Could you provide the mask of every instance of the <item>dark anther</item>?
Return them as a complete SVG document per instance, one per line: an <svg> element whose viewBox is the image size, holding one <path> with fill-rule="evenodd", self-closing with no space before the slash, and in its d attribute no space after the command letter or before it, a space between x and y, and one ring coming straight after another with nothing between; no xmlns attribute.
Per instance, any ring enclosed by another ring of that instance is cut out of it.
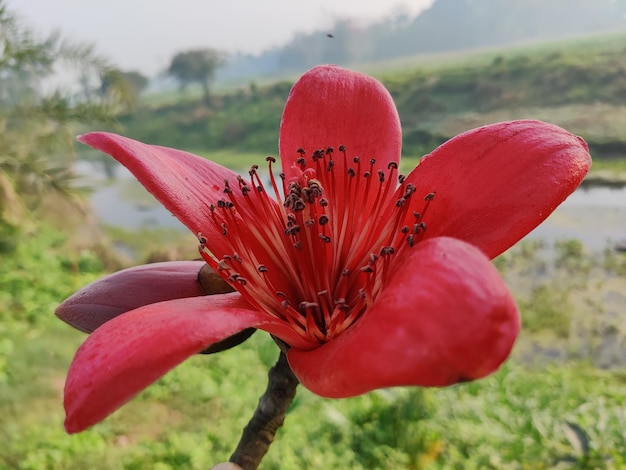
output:
<svg viewBox="0 0 626 470"><path fill-rule="evenodd" d="M306 227L310 227L314 225L315 223L314 219L309 219L305 221L305 225Z"/></svg>
<svg viewBox="0 0 626 470"><path fill-rule="evenodd" d="M400 175L399 174L398 179L399 184L405 183L404 182L406 178L406 176L404 175Z"/></svg>
<svg viewBox="0 0 626 470"><path fill-rule="evenodd" d="M300 157L296 160L296 164L297 164L303 167L306 166L306 161L304 157Z"/></svg>
<svg viewBox="0 0 626 470"><path fill-rule="evenodd" d="M250 187L246 185L242 185L241 190L243 196L247 196L250 191L251 191Z"/></svg>
<svg viewBox="0 0 626 470"><path fill-rule="evenodd" d="M317 303L313 302L302 301L299 305L300 310L305 310L311 308L311 309L315 309L319 308L319 305Z"/></svg>
<svg viewBox="0 0 626 470"><path fill-rule="evenodd" d="M382 170L378 170L378 172L379 182L383 183L385 179L385 175L383 171Z"/></svg>
<svg viewBox="0 0 626 470"><path fill-rule="evenodd" d="M368 171L365 171L363 175L364 178L369 178L371 175L372 174Z"/></svg>
<svg viewBox="0 0 626 470"><path fill-rule="evenodd" d="M398 169L398 163L393 161L391 162L389 162L387 168L390 169Z"/></svg>
<svg viewBox="0 0 626 470"><path fill-rule="evenodd" d="M371 266L364 266L359 269L363 272L370 273L374 272Z"/></svg>
<svg viewBox="0 0 626 470"><path fill-rule="evenodd" d="M294 248L299 251L302 249L302 242L299 240L293 244L293 246Z"/></svg>
<svg viewBox="0 0 626 470"><path fill-rule="evenodd" d="M240 277L239 273L233 273L228 277L228 281L230 282L234 282L238 280Z"/></svg>
<svg viewBox="0 0 626 470"><path fill-rule="evenodd" d="M279 173L279 176L281 180L285 180L285 176L286 177L284 172L280 172L282 173Z"/></svg>
<svg viewBox="0 0 626 470"><path fill-rule="evenodd" d="M432 201L434 198L436 193L432 192L428 194L424 197L425 202L426 201Z"/></svg>
<svg viewBox="0 0 626 470"><path fill-rule="evenodd" d="M371 266L375 264L378 258L378 255L374 254L376 253L371 253L370 256L370 260L369 258L368 264Z"/></svg>
<svg viewBox="0 0 626 470"><path fill-rule="evenodd" d="M239 263L242 263L242 259L237 252L234 252L233 255L233 259Z"/></svg>
<svg viewBox="0 0 626 470"><path fill-rule="evenodd" d="M282 307L284 308L288 308L290 306L290 302L287 300L283 300L281 303Z"/></svg>
<svg viewBox="0 0 626 470"><path fill-rule="evenodd" d="M355 170L352 168L348 168L347 172L350 177L354 177L356 174Z"/></svg>
<svg viewBox="0 0 626 470"><path fill-rule="evenodd" d="M414 216L416 220L420 220L422 216L421 215L419 212L415 211L413 212L413 216Z"/></svg>
<svg viewBox="0 0 626 470"><path fill-rule="evenodd" d="M300 232L300 226L295 224L292 225L288 226L289 227L284 230L285 235L291 236L295 235Z"/></svg>
<svg viewBox="0 0 626 470"><path fill-rule="evenodd" d="M406 201L407 200L403 198L399 198L396 202L396 207L403 207L405 205Z"/></svg>
<svg viewBox="0 0 626 470"><path fill-rule="evenodd" d="M332 154L333 150L334 151L333 147L329 146L330 147L327 147L326 151L325 151L327 155Z"/></svg>
<svg viewBox="0 0 626 470"><path fill-rule="evenodd" d="M295 151L298 153L302 155L306 154L305 153L305 150L303 148L299 148Z"/></svg>
<svg viewBox="0 0 626 470"><path fill-rule="evenodd" d="M360 161L360 157L356 156L353 158L353 162L355 163L359 163Z"/></svg>
<svg viewBox="0 0 626 470"><path fill-rule="evenodd" d="M213 212L215 211L215 206L212 202L209 206L210 211Z"/></svg>
<svg viewBox="0 0 626 470"><path fill-rule="evenodd" d="M338 148L338 149L340 152L344 152L346 151L346 147L344 145L340 145Z"/></svg>
<svg viewBox="0 0 626 470"><path fill-rule="evenodd" d="M311 157L314 162L315 162L321 158L323 157L323 151L319 150L314 150L314 151Z"/></svg>
<svg viewBox="0 0 626 470"><path fill-rule="evenodd" d="M426 231L427 226L426 225L424 222L420 223L419 225L422 231Z"/></svg>
<svg viewBox="0 0 626 470"><path fill-rule="evenodd" d="M421 228L420 224L417 224L417 223L413 225L413 228L412 233L415 234L419 234L421 230Z"/></svg>
<svg viewBox="0 0 626 470"><path fill-rule="evenodd" d="M395 253L395 249L391 246L385 246L383 247L382 247L380 252L381 256L385 256L392 255Z"/></svg>
<svg viewBox="0 0 626 470"><path fill-rule="evenodd" d="M416 191L416 187L412 184L408 183L405 189L404 198L408 198Z"/></svg>
<svg viewBox="0 0 626 470"><path fill-rule="evenodd" d="M409 247L413 247L414 243L414 237L411 233L407 238L407 242Z"/></svg>
<svg viewBox="0 0 626 470"><path fill-rule="evenodd" d="M222 223L221 225L222 231L222 235L227 235L227 228L225 223Z"/></svg>
<svg viewBox="0 0 626 470"><path fill-rule="evenodd" d="M317 198L321 197L323 193L323 189L320 183L317 179L310 179L307 183L308 187L310 190L310 194L312 198ZM312 200L309 202L313 202Z"/></svg>
<svg viewBox="0 0 626 470"><path fill-rule="evenodd" d="M201 245L206 245L207 242L207 238L200 232L198 232L197 236L198 240Z"/></svg>
<svg viewBox="0 0 626 470"><path fill-rule="evenodd" d="M314 203L315 199L313 193L310 188L307 187L302 189L302 199L308 203L310 204Z"/></svg>
<svg viewBox="0 0 626 470"><path fill-rule="evenodd" d="M328 200L326 198L323 198L319 199L319 204L321 207L325 207L328 206Z"/></svg>
<svg viewBox="0 0 626 470"><path fill-rule="evenodd" d="M276 158L272 156L267 156L265 160L267 161L265 162L269 162L274 163L276 162Z"/></svg>
<svg viewBox="0 0 626 470"><path fill-rule="evenodd" d="M407 226L403 226L401 230L402 233L405 234L409 232L409 227Z"/></svg>
<svg viewBox="0 0 626 470"><path fill-rule="evenodd" d="M346 268L346 269L343 270L341 275L343 276L347 276L350 275L350 270Z"/></svg>
<svg viewBox="0 0 626 470"><path fill-rule="evenodd" d="M217 203L217 207L220 208L225 208L226 206L226 205L225 201L222 200L218 200Z"/></svg>
<svg viewBox="0 0 626 470"><path fill-rule="evenodd" d="M327 171L331 171L331 170L334 166L334 162L333 160L329 160L327 164L326 169Z"/></svg>
<svg viewBox="0 0 626 470"><path fill-rule="evenodd" d="M230 267L227 262L227 261L222 259L218 262L217 269L218 271L222 271L230 269Z"/></svg>
<svg viewBox="0 0 626 470"><path fill-rule="evenodd" d="M240 283L240 284L245 286L247 284L247 280L243 277L239 277L235 280Z"/></svg>
<svg viewBox="0 0 626 470"><path fill-rule="evenodd" d="M321 225L326 225L329 221L329 220L328 216L324 215L323 215L319 217L318 223Z"/></svg>
<svg viewBox="0 0 626 470"><path fill-rule="evenodd" d="M257 268L258 272L264 273L269 271L265 265L260 264Z"/></svg>
<svg viewBox="0 0 626 470"><path fill-rule="evenodd" d="M286 294L285 293L281 291L278 291L274 294L276 294L276 296L284 299L286 296Z"/></svg>
<svg viewBox="0 0 626 470"><path fill-rule="evenodd" d="M232 259L232 256L228 255L223 255L223 259L230 261L232 261L233 257Z"/></svg>
<svg viewBox="0 0 626 470"><path fill-rule="evenodd" d="M331 238L329 236L321 234L319 234L319 239L326 243L330 243L331 242Z"/></svg>

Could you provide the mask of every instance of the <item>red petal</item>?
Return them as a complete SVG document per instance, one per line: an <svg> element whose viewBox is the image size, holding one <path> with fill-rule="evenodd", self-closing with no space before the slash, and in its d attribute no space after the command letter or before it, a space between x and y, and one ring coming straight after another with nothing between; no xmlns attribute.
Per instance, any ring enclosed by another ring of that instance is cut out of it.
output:
<svg viewBox="0 0 626 470"><path fill-rule="evenodd" d="M333 157L335 161L336 174L343 175L345 171L342 153L337 150L340 145L345 145L351 164L353 156L359 156L368 170L370 158L376 159L375 169L385 169L390 161L399 162L401 150L401 130L399 117L391 96L381 83L366 75L351 71L335 66L326 65L316 67L307 72L296 82L291 91L283 113L280 132L279 149L283 172L288 176L295 174L292 166L300 155L296 152L298 148L304 149L309 157L315 149L325 149L331 145L334 149Z"/></svg>
<svg viewBox="0 0 626 470"><path fill-rule="evenodd" d="M228 246L221 234L219 223L213 223L210 208L210 204L224 199L224 181L228 180L235 186L238 177L236 173L204 158L183 151L162 147L149 145L111 133L96 132L79 136L78 141L89 145L112 156L128 169L150 193L195 234L202 232L208 239L207 245L211 251L221 254L227 251Z"/></svg>
<svg viewBox="0 0 626 470"><path fill-rule="evenodd" d="M442 386L482 377L496 370L509 354L519 329L519 323L515 303L496 270L478 248L458 240L443 237L425 241L412 248L407 257L394 267L395 273L386 288L365 315L344 333L319 348L307 352L292 348L288 354L289 364L304 386L319 395L334 398L354 396L378 388L403 385Z"/></svg>
<svg viewBox="0 0 626 470"><path fill-rule="evenodd" d="M536 121L515 121L495 124L472 130L453 138L425 157L406 180L417 186L417 195L436 192L435 198L428 208L426 237L449 236L459 238L480 247L490 257L494 257L510 247L536 227L562 202L576 189L588 171L592 161L586 143L581 139L554 125Z"/></svg>
<svg viewBox="0 0 626 470"><path fill-rule="evenodd" d="M82 331L90 333L104 323L121 314L145 305L173 299L199 296L204 295L197 280L199 271L205 263L201 261L185 261L181 262L167 262L144 265L122 270L95 281L79 290L61 304L56 310L56 315L65 322Z"/></svg>
<svg viewBox="0 0 626 470"><path fill-rule="evenodd" d="M180 299L148 305L119 316L104 324L93 333L78 350L70 367L65 388L66 429L70 433L79 432L102 420L172 368L202 350L249 327L265 329L279 336L285 332L284 325L272 319L264 313L251 309L238 293Z"/></svg>

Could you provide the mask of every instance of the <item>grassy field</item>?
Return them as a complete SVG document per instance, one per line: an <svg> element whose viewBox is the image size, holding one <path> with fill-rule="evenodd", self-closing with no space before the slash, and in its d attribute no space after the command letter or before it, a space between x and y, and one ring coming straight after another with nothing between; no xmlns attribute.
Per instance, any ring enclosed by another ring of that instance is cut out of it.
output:
<svg viewBox="0 0 626 470"><path fill-rule="evenodd" d="M623 66L626 51L623 34L591 37L538 45L431 56L421 56L381 64L357 64L355 68L372 73L383 81L394 97L403 125L404 154L410 157L419 157L450 137L468 129L497 121L515 119L540 119L558 124L582 136L589 142L594 156L598 159L622 159L626 157L626 137L623 132L626 122L626 71ZM213 151L276 154L278 130L283 106L294 78L260 84L253 82L239 89L216 91L209 106L193 94L179 95L173 93L147 97L144 105L135 112L122 118L125 134L143 141L205 153Z"/></svg>
<svg viewBox="0 0 626 470"><path fill-rule="evenodd" d="M624 358L626 354L623 307L626 296L626 256L610 252L588 255L577 241L565 241L554 247L554 256L547 262L539 242L524 242L495 260L518 300L523 315L523 332L510 361L491 378L444 389L401 388L384 390L348 400L325 400L301 389L263 465L264 469L372 468L389 469L623 468L626 463L626 406ZM69 360L85 336L58 322L52 313L59 300L101 273L102 264L96 254L85 250L69 257L64 235L46 229L21 239L14 253L4 253L0 285L0 411L0 469L206 469L229 456L265 385L265 373L277 357L277 346L261 331L240 347L216 355L194 357L155 384L106 421L79 435L68 436L63 432L62 389Z"/></svg>

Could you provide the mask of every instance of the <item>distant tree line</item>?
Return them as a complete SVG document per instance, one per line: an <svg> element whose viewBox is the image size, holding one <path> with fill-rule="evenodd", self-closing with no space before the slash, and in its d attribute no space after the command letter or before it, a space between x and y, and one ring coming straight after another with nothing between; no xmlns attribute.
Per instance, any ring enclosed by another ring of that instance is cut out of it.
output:
<svg viewBox="0 0 626 470"><path fill-rule="evenodd" d="M405 12L363 27L348 19L338 19L330 30L333 37L328 36L328 30L319 30L309 34L298 34L285 46L269 50L259 55L240 54L233 57L218 75L218 79L225 79L262 74L270 75L303 70L320 63L336 63L342 65L361 62L371 62L421 53L438 52L484 47L509 45L526 41L542 41L600 32L626 29L626 0L436 0L432 6L413 19Z"/></svg>

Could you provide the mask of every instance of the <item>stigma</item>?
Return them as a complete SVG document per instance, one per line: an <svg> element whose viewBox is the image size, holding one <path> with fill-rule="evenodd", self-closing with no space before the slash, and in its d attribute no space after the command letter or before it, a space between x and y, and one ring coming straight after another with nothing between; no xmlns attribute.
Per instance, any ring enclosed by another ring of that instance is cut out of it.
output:
<svg viewBox="0 0 626 470"><path fill-rule="evenodd" d="M328 341L349 328L372 304L387 284L394 270L395 260L403 258L410 249L423 238L427 229L426 214L435 193L417 195L415 186L405 182L404 176L398 174L398 163L392 162L382 169L377 167L375 158L364 160L357 156L350 156L345 146L341 145L335 150L332 146L310 152L296 148L297 158L288 178L282 173L276 177L273 169L274 157L267 157L269 181L265 186L256 165L249 170L247 179L239 175L236 181L224 181L223 197L210 205L213 231L223 237L222 252L210 248L211 243L203 233L197 234L201 256L252 305L285 322L313 347Z"/></svg>

